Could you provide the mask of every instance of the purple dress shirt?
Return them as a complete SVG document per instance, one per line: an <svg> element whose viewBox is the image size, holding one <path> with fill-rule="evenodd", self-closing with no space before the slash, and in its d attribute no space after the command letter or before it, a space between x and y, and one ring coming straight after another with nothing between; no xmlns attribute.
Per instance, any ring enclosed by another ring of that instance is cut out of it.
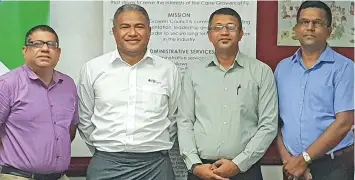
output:
<svg viewBox="0 0 355 180"><path fill-rule="evenodd" d="M62 172L68 169L70 161L71 142L70 137L70 126L78 124L78 102L76 86L72 78L59 72L55 71L52 82L47 88L34 72L29 69L26 64L0 77L0 140L2 144L0 148L0 165L6 164L27 172L47 174L48 173Z"/></svg>

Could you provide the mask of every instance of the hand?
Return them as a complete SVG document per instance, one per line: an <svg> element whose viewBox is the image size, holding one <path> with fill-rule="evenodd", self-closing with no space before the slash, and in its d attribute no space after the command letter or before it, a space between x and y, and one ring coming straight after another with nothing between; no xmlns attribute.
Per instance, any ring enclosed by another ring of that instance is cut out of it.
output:
<svg viewBox="0 0 355 180"><path fill-rule="evenodd" d="M308 166L308 165L305 161L302 155L298 156L294 156L285 161L284 166L284 170L289 178L287 179L290 179L290 177L297 178L303 176Z"/></svg>
<svg viewBox="0 0 355 180"><path fill-rule="evenodd" d="M313 180L312 175L310 171L310 168L307 168L303 176L303 179L306 180L312 180L312 178Z"/></svg>
<svg viewBox="0 0 355 180"><path fill-rule="evenodd" d="M216 169L217 167L211 164L203 164L195 167L193 171L193 174L201 178L201 179L208 180L229 180L226 178L221 177L218 175L213 173L213 169Z"/></svg>
<svg viewBox="0 0 355 180"><path fill-rule="evenodd" d="M214 173L222 177L231 177L237 175L239 172L240 174L240 169L238 167L233 161L225 159L221 159L217 161L213 164L218 167L217 168L213 170L213 174Z"/></svg>

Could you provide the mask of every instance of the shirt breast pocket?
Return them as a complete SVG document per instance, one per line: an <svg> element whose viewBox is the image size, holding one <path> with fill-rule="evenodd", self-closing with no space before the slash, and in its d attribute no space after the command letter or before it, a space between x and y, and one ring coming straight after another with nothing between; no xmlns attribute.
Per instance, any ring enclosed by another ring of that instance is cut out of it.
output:
<svg viewBox="0 0 355 180"><path fill-rule="evenodd" d="M257 87L246 87L238 86L235 91L236 103L237 108L238 108L243 111L247 110L248 111L252 111L256 110L257 100L258 95L256 89L257 91Z"/></svg>
<svg viewBox="0 0 355 180"><path fill-rule="evenodd" d="M166 88L156 86L142 86L143 93L142 91L143 99L144 109L151 112L161 112L167 103L168 97Z"/></svg>

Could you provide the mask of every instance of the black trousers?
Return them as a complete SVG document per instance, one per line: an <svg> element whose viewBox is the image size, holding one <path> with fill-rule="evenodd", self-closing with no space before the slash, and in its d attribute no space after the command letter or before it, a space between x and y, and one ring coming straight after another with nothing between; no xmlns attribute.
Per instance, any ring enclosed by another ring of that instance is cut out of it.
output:
<svg viewBox="0 0 355 180"><path fill-rule="evenodd" d="M320 158L313 161L310 165L310 170L313 177L313 180L354 180L354 154L353 147L352 145L351 149L345 152L340 155L335 155L333 160L330 155L326 155Z"/></svg>
<svg viewBox="0 0 355 180"><path fill-rule="evenodd" d="M261 166L259 162L258 162L252 166L249 170L243 173L240 173L235 176L229 178L229 180L263 180L262 174L261 171ZM194 175L195 174L188 173L188 179L186 180L201 180L198 176ZM212 164L216 161L214 160L203 160L202 158L202 162L205 164Z"/></svg>

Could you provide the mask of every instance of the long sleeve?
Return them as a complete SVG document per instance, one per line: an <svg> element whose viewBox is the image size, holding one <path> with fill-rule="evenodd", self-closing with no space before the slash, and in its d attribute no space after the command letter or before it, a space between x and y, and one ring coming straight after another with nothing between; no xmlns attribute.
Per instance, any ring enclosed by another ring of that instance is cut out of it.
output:
<svg viewBox="0 0 355 180"><path fill-rule="evenodd" d="M195 102L194 104L195 97L192 80L191 79L191 68L188 69L183 78L182 85L182 89L179 104L179 108L177 121L178 129L178 136L180 151L184 161L189 170L193 164L197 163L201 163L197 150L195 140L193 129L194 124L196 120L195 117Z"/></svg>
<svg viewBox="0 0 355 180"><path fill-rule="evenodd" d="M8 86L4 80L0 80L0 126L7 121L8 116L10 112L10 102L11 92Z"/></svg>
<svg viewBox="0 0 355 180"><path fill-rule="evenodd" d="M259 160L260 160L276 136L277 132L278 120L278 102L277 91L274 77L271 69L268 67L262 74L262 78L261 85L259 90L258 109L258 118L259 116L258 124L258 129L255 135L251 139L244 150L232 160L239 168L243 172L247 171L249 168Z"/></svg>
<svg viewBox="0 0 355 180"><path fill-rule="evenodd" d="M181 75L177 67L176 68L175 66L173 79L171 93L170 92L169 102L168 106L169 106L168 118L171 122L171 123L168 129L169 131L171 142L175 142L177 133L177 126L176 119L178 108L178 101L180 97L181 89Z"/></svg>
<svg viewBox="0 0 355 180"><path fill-rule="evenodd" d="M78 85L79 107L79 119L80 119L78 127L79 133L82 138L86 143L87 144L89 149L92 153L94 152L94 148L92 142L90 142L90 136L94 129L95 128L91 121L91 118L93 114L94 110L94 92L87 67L86 65L82 68L81 72Z"/></svg>

